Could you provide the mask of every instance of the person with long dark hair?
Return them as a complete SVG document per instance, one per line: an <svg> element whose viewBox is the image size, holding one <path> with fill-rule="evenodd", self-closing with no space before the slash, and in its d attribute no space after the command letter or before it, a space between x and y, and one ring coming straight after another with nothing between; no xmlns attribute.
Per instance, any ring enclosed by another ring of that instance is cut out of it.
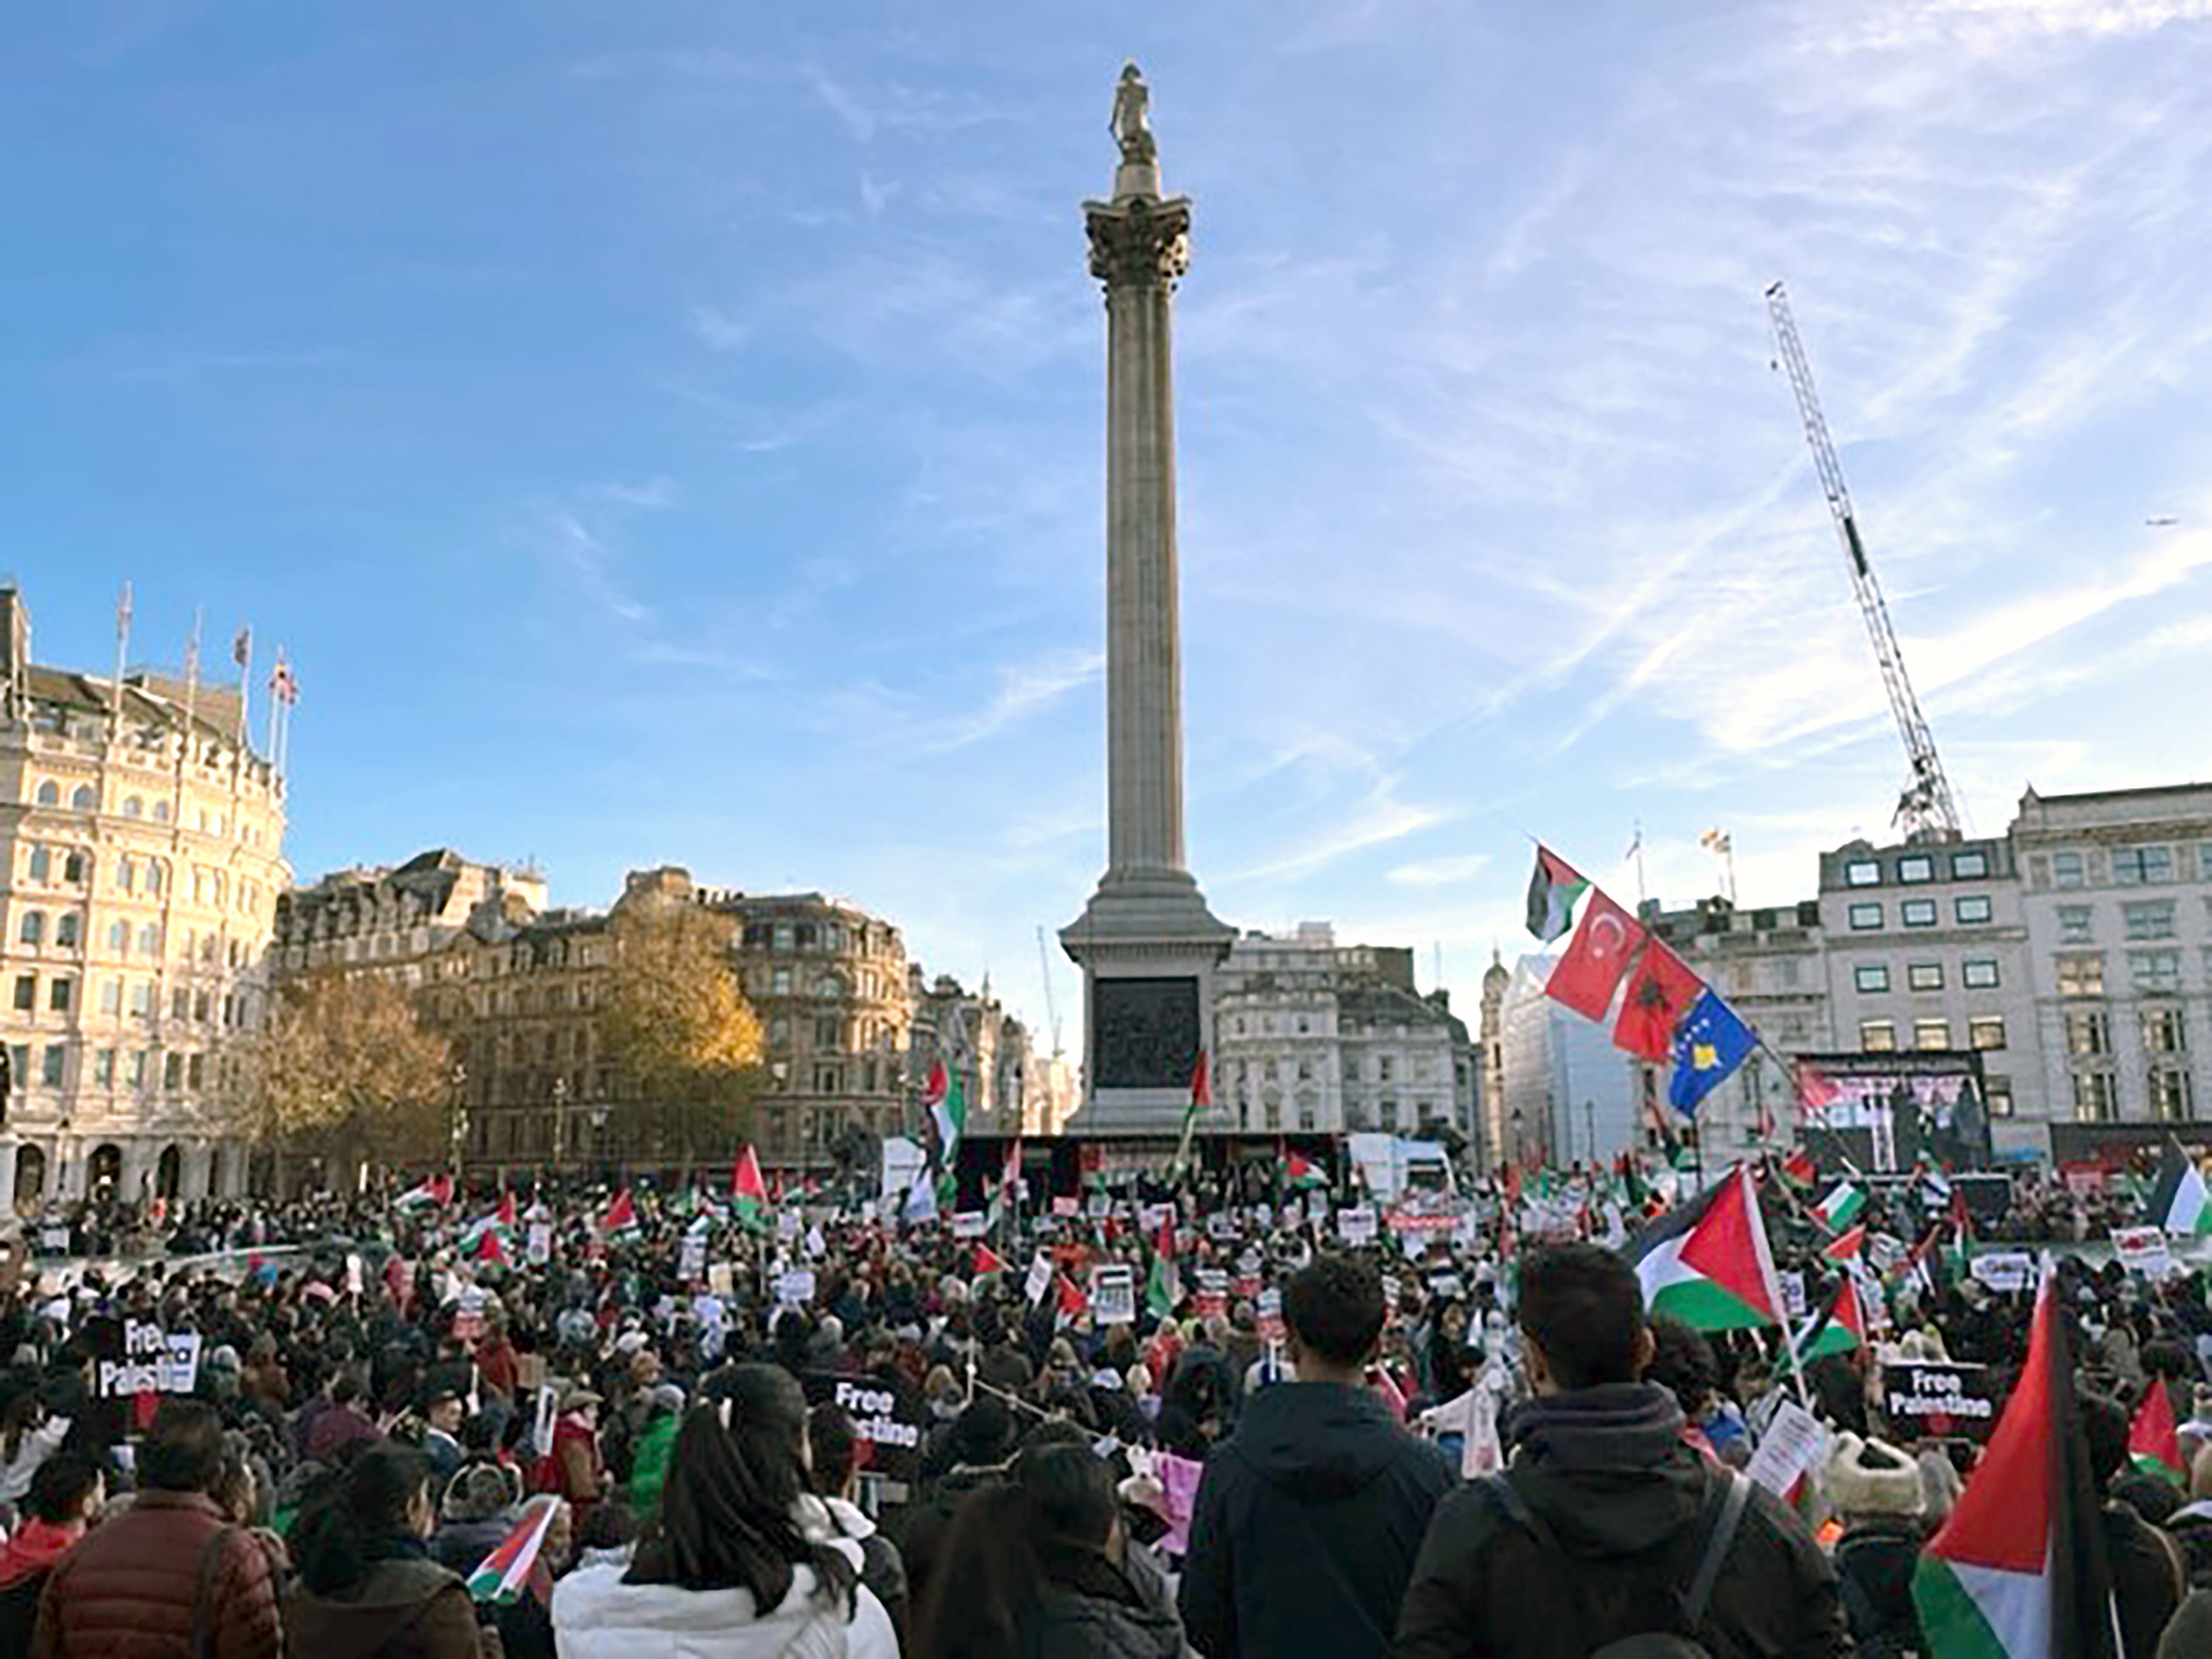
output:
<svg viewBox="0 0 2212 1659"><path fill-rule="evenodd" d="M921 1619L915 1659L1178 1659L1188 1651L1163 1578L1140 1549L1131 1547L1123 1526L1111 1468L1085 1443L1050 1443L1031 1448L1015 1460L1010 1480L974 1491L962 1504Z"/></svg>
<svg viewBox="0 0 2212 1659"><path fill-rule="evenodd" d="M808 1536L805 1397L791 1376L775 1366L750 1364L727 1367L707 1377L674 1442L660 1511L627 1569L614 1564L581 1568L556 1584L551 1609L562 1659L652 1659L666 1654L701 1659L898 1659L897 1641L882 1603L860 1583L860 1547L848 1540Z"/></svg>
<svg viewBox="0 0 2212 1659"><path fill-rule="evenodd" d="M283 1610L290 1652L319 1659L370 1659L370 1656L392 1656L398 1659L478 1659L498 1650L478 1629L473 1604L462 1578L429 1559L427 1545L435 1518L429 1462L416 1449L387 1440L365 1445L308 1493L289 1540L301 1586Z"/></svg>

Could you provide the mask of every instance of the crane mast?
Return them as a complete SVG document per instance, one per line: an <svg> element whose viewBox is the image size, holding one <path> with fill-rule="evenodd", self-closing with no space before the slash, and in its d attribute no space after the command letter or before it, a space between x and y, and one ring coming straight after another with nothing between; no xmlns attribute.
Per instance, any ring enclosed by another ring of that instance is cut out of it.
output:
<svg viewBox="0 0 2212 1659"><path fill-rule="evenodd" d="M1895 821L1909 840L1957 841L1961 832L1954 796L1938 756L1932 734L1911 684L1881 591L1869 561L1783 283L1778 280L1765 292L1780 366L1790 380L1815 467L1849 563L1854 592L1875 650L1890 707L1908 756L1910 780L1899 799Z"/></svg>

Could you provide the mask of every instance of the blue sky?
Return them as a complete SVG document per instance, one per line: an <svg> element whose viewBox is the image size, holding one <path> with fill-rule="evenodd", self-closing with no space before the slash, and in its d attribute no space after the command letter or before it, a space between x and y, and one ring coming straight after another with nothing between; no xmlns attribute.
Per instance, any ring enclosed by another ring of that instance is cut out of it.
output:
<svg viewBox="0 0 2212 1659"><path fill-rule="evenodd" d="M1732 832L1746 902L1808 895L1816 848L1885 827L1904 766L1783 378L1771 370L1761 289L1787 277L1860 514L1941 747L1977 830L2002 832L2019 793L2204 777L2211 619L2212 8L2201 0L1934 0L1834 5L1217 0L1198 6L638 3L94 0L16 17L0 69L0 173L12 256L0 264L0 562L28 584L43 659L105 665L118 581L137 585L136 657L177 661L197 605L219 642L243 619L299 664L291 854L301 875L441 845L543 862L562 901L605 903L626 868L669 860L716 884L836 890L902 922L915 953L1042 1015L1034 931L1074 917L1103 864L1103 320L1078 209L1110 179L1110 88L1124 56L1145 64L1168 182L1196 198L1195 259L1177 313L1190 847L1216 912L1248 927L1334 918L1342 936L1416 945L1468 1003L1493 938L1512 951L1531 832L1632 891L1621 854L1641 819L1652 890L1676 902L1714 889L1701 830ZM1072 1042L1076 976L1054 957Z"/></svg>

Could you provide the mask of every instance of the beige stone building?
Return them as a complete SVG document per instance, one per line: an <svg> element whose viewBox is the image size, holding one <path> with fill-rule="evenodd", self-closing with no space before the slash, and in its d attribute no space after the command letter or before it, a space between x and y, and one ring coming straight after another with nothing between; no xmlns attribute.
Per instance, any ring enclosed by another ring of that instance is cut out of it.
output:
<svg viewBox="0 0 2212 1659"><path fill-rule="evenodd" d="M284 780L249 742L240 686L184 681L142 670L104 676L35 664L25 596L0 587L0 855L6 873L0 915L8 996L1 1012L15 1084L0 1147L0 1188L22 1206L46 1197L99 1192L192 1198L241 1188L245 1161L228 1130L222 1043L258 1020L264 994L264 957L278 897L286 889Z"/></svg>

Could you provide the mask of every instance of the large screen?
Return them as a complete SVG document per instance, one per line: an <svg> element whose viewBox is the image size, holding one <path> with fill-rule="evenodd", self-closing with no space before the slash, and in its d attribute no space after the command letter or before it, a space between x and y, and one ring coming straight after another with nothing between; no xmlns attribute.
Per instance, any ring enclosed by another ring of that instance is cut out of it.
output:
<svg viewBox="0 0 2212 1659"><path fill-rule="evenodd" d="M1979 1053L1947 1050L1796 1055L1796 1062L1804 1144L1823 1168L1838 1168L1844 1159L1865 1172L1909 1171L1923 1159L1935 1169L1978 1170L1990 1164L1990 1135Z"/></svg>

